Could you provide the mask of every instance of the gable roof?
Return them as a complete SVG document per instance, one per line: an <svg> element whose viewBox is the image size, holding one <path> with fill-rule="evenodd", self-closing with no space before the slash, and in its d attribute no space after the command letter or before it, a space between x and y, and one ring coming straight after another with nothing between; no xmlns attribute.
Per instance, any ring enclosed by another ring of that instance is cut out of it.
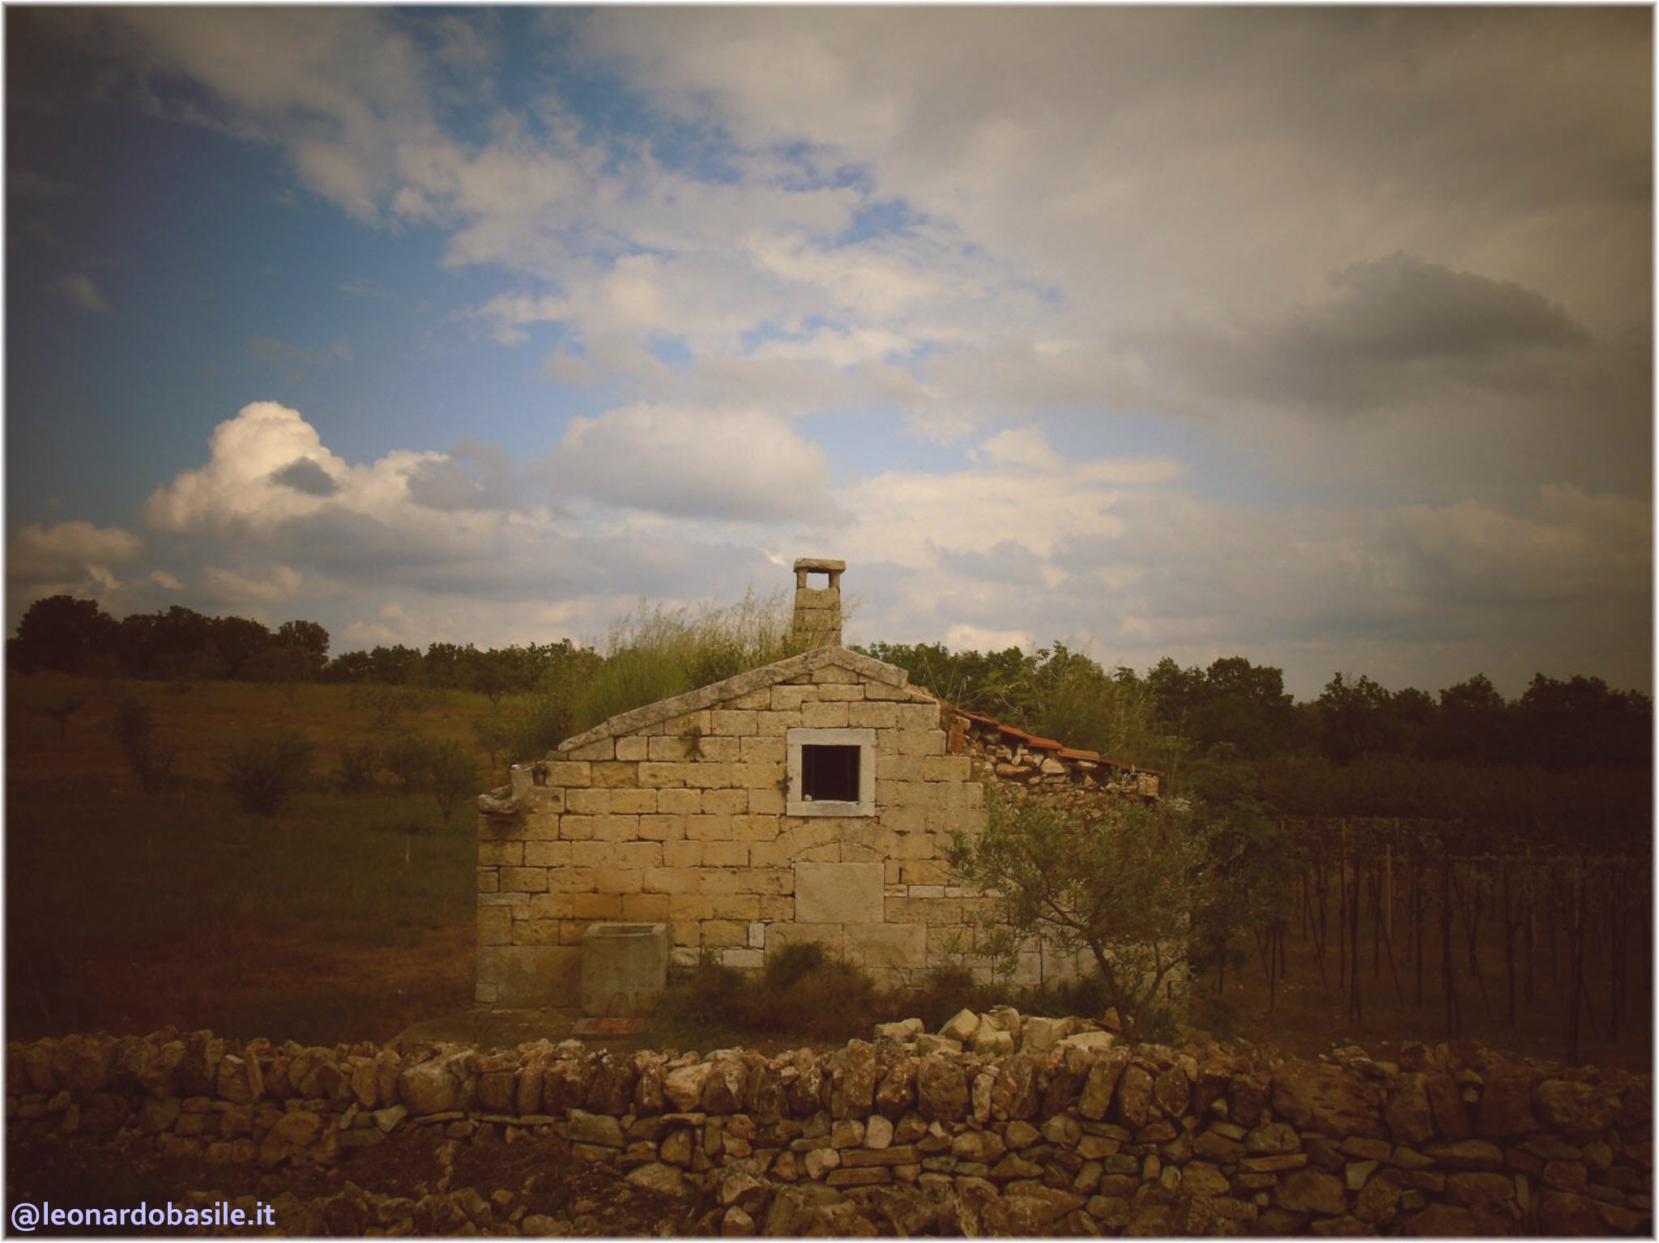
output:
<svg viewBox="0 0 1659 1243"><path fill-rule="evenodd" d="M908 671L839 646L824 646L810 650L658 702L624 712L561 742L555 750L562 753L604 739L632 733L660 723L829 666L845 669L869 680L904 689L908 682ZM927 694L911 687L911 693L928 699Z"/></svg>

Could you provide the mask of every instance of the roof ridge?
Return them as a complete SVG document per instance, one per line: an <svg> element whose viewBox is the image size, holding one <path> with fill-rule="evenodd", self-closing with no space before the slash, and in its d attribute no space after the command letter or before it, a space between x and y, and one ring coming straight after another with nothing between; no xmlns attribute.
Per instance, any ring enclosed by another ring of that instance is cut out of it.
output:
<svg viewBox="0 0 1659 1243"><path fill-rule="evenodd" d="M808 650L678 695L622 712L558 744L555 752L566 752L585 745L638 730L786 680L825 667L838 666L899 689L908 685L908 671L839 646L823 646Z"/></svg>

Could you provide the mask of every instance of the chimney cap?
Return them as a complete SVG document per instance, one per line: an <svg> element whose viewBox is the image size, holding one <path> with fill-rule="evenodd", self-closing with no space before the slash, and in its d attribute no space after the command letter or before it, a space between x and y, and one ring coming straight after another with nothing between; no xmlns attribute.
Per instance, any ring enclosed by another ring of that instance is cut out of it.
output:
<svg viewBox="0 0 1659 1243"><path fill-rule="evenodd" d="M846 568L845 560L806 557L797 559L794 563L793 569L797 572L844 572Z"/></svg>

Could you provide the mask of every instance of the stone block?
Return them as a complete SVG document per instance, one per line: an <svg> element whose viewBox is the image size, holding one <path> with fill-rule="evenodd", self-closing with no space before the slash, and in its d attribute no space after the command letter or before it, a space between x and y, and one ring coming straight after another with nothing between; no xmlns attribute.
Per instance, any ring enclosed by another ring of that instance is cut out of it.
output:
<svg viewBox="0 0 1659 1243"><path fill-rule="evenodd" d="M608 792L610 796L610 810L617 813L630 814L653 814L658 812L658 791L651 789L616 789Z"/></svg>
<svg viewBox="0 0 1659 1243"><path fill-rule="evenodd" d="M588 761L547 761L549 785L568 788L586 787L592 784L591 765Z"/></svg>
<svg viewBox="0 0 1659 1243"><path fill-rule="evenodd" d="M615 739L615 759L622 761L639 761L648 758L648 737L635 735Z"/></svg>
<svg viewBox="0 0 1659 1243"><path fill-rule="evenodd" d="M808 696L809 688L805 686L793 685L778 685L770 688L770 707L773 712L786 713L799 712Z"/></svg>
<svg viewBox="0 0 1659 1243"><path fill-rule="evenodd" d="M500 884L502 892L517 892L526 893L545 892L548 888L548 869L539 867L502 867L500 871Z"/></svg>
<svg viewBox="0 0 1659 1243"><path fill-rule="evenodd" d="M670 814L678 816L697 814L701 812L703 792L696 789L675 788L657 790L658 811L663 814Z"/></svg>
<svg viewBox="0 0 1659 1243"><path fill-rule="evenodd" d="M746 814L749 809L749 791L745 789L722 789L703 792L702 805L702 815L729 815Z"/></svg>
<svg viewBox="0 0 1659 1243"><path fill-rule="evenodd" d="M782 737L778 736L769 737L747 736L740 740L740 761L747 763L783 764L786 758L785 745Z"/></svg>
<svg viewBox="0 0 1659 1243"><path fill-rule="evenodd" d="M666 921L669 917L669 896L665 894L654 894L637 893L621 895L621 918L630 921Z"/></svg>
<svg viewBox="0 0 1659 1243"><path fill-rule="evenodd" d="M612 805L612 792L608 789L585 788L572 790L567 793L566 804L568 812L581 815L601 815L610 813Z"/></svg>
<svg viewBox="0 0 1659 1243"><path fill-rule="evenodd" d="M921 768L924 778L929 781L954 782L966 782L971 774L971 760L966 755L930 755L922 758Z"/></svg>
<svg viewBox="0 0 1659 1243"><path fill-rule="evenodd" d="M625 1017L647 1014L666 985L669 945L668 929L664 923L592 923L581 936L580 993L583 1012L591 1016Z"/></svg>
<svg viewBox="0 0 1659 1243"><path fill-rule="evenodd" d="M563 867L571 864L571 854L574 844L567 841L534 840L525 843L523 863L525 866L546 867Z"/></svg>
<svg viewBox="0 0 1659 1243"><path fill-rule="evenodd" d="M901 729L897 731L896 751L901 755L928 756L942 756L945 752L945 734L939 729Z"/></svg>
<svg viewBox="0 0 1659 1243"><path fill-rule="evenodd" d="M640 764L636 762L596 762L591 765L592 786L609 788L624 787L635 787L641 784L638 775Z"/></svg>
<svg viewBox="0 0 1659 1243"><path fill-rule="evenodd" d="M483 866L491 867L508 866L522 866L523 862L524 844L520 841L501 841L499 842L480 842L478 853L478 863Z"/></svg>
<svg viewBox="0 0 1659 1243"><path fill-rule="evenodd" d="M849 726L893 729L897 727L897 706L889 702L871 702L866 700L848 705L848 722Z"/></svg>
<svg viewBox="0 0 1659 1243"><path fill-rule="evenodd" d="M736 837L736 818L730 815L719 815L701 814L685 817L685 826L686 836L689 841L729 841Z"/></svg>
<svg viewBox="0 0 1659 1243"><path fill-rule="evenodd" d="M670 843L685 839L685 825L686 817L681 815L643 814L639 818L638 834L641 839Z"/></svg>
<svg viewBox="0 0 1659 1243"><path fill-rule="evenodd" d="M608 761L616 759L614 738L603 738L573 749L565 753L571 761Z"/></svg>
<svg viewBox="0 0 1659 1243"><path fill-rule="evenodd" d="M477 909L477 933L479 946L510 944L512 939L512 909L506 907L482 906Z"/></svg>
<svg viewBox="0 0 1659 1243"><path fill-rule="evenodd" d="M904 969L925 967L927 954L927 927L922 924L892 924L884 923L848 923L845 930L846 952L853 962L864 967Z"/></svg>
<svg viewBox="0 0 1659 1243"><path fill-rule="evenodd" d="M702 844L703 852L702 862L704 866L746 868L750 866L750 849L748 845L740 842L726 841L713 841Z"/></svg>
<svg viewBox="0 0 1659 1243"><path fill-rule="evenodd" d="M710 732L717 736L721 735L735 737L754 734L756 730L756 715L754 711L746 710L716 709L709 713L712 727Z"/></svg>
<svg viewBox="0 0 1659 1243"><path fill-rule="evenodd" d="M655 762L647 761L638 763L638 786L646 788L685 787L692 783L688 779L694 766L684 762Z"/></svg>
<svg viewBox="0 0 1659 1243"><path fill-rule="evenodd" d="M849 711L848 704L843 701L808 701L801 706L801 725L810 728L832 728L847 727L849 723L848 715Z"/></svg>
<svg viewBox="0 0 1659 1243"><path fill-rule="evenodd" d="M476 891L482 893L492 893L499 892L499 877L498 870L493 867L479 867L475 869L476 885Z"/></svg>
<svg viewBox="0 0 1659 1243"><path fill-rule="evenodd" d="M884 915L884 866L880 863L824 863L802 862L794 866L794 888L798 917L805 924L848 923L880 924Z"/></svg>

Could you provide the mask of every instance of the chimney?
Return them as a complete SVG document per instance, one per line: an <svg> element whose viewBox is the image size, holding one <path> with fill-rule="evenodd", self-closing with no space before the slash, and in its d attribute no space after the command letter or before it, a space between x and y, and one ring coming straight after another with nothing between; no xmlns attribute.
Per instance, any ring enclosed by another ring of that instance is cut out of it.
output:
<svg viewBox="0 0 1659 1243"><path fill-rule="evenodd" d="M795 561L796 588L791 631L793 637L805 647L841 646L842 618L839 579L845 568L845 561L817 558L802 558ZM816 587L809 585L809 576L826 575L825 584Z"/></svg>

